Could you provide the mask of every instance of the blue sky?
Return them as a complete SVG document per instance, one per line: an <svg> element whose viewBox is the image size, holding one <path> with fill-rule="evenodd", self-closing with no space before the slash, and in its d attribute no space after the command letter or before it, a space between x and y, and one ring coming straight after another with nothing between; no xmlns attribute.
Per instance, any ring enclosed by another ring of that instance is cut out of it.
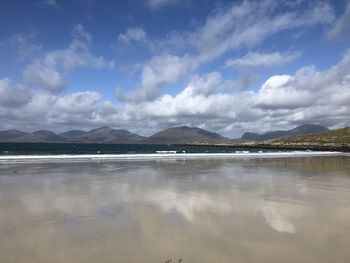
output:
<svg viewBox="0 0 350 263"><path fill-rule="evenodd" d="M83 0L70 1L56 0L2 0L0 6L0 129L20 129L30 131L40 129L51 129L58 132L70 129L89 129L104 125L116 128L124 128L147 136L160 129L181 125L195 126L215 131L233 138L248 130L261 132L273 129L287 129L303 123L317 123L332 128L349 125L350 103L350 4L348 0L330 1L272 1L147 0L111 1Z"/></svg>

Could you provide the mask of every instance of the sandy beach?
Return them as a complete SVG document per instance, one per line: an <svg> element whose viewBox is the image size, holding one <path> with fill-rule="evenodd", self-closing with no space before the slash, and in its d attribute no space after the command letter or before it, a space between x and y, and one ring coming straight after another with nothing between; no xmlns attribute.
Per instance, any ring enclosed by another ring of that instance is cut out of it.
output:
<svg viewBox="0 0 350 263"><path fill-rule="evenodd" d="M169 159L158 158L134 161L125 159L114 161L93 162L19 163L0 163L0 262L38 263L93 262L165 262L169 260L187 262L282 262L317 262L348 262L350 237L350 158L346 156L300 156L292 158L249 158L241 159L219 158L173 158Z"/></svg>

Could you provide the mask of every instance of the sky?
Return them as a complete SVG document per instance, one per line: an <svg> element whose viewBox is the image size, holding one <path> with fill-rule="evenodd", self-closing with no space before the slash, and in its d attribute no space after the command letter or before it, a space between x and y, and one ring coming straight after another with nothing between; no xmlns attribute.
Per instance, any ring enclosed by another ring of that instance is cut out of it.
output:
<svg viewBox="0 0 350 263"><path fill-rule="evenodd" d="M223 0L126 0L122 1L72 0L1 0L0 5L0 130L17 129L28 131L47 129L59 132L74 129L88 130L102 126L129 130L146 136L166 128L184 125L206 129L236 139L245 131L262 132L279 129L289 129L305 123L314 123L337 129L350 124L350 1L296 0L227 1Z"/></svg>

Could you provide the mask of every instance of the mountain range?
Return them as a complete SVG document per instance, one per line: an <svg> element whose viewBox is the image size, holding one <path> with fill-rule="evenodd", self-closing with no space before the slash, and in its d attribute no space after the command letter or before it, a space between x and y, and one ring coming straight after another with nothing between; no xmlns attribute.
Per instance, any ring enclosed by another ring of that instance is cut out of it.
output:
<svg viewBox="0 0 350 263"><path fill-rule="evenodd" d="M299 126L290 130L284 130L272 131L261 134L249 132L244 133L241 138L242 139L247 140L258 141L262 141L275 139L292 137L295 136L304 135L322 132L330 130L327 128L319 125L311 124L305 124L300 126Z"/></svg>
<svg viewBox="0 0 350 263"><path fill-rule="evenodd" d="M88 131L76 130L72 130L58 134L48 130L40 130L32 132L26 132L15 130L0 131L0 142L30 142L53 143L120 143L155 144L186 144L202 142L208 143L227 142L233 141L217 133L211 132L200 128L192 127L183 126L179 127L175 127L163 130L149 137L144 137L126 130L121 129L117 130L109 127L102 127ZM318 125L306 124L287 131L275 131L262 134L252 133L244 133L241 139L248 140L259 141L307 134L321 132L329 129Z"/></svg>
<svg viewBox="0 0 350 263"><path fill-rule="evenodd" d="M167 129L159 132L149 137L144 137L134 133L122 129L116 130L109 127L102 127L88 131L76 130L72 130L59 134L46 130L40 130L29 133L16 130L0 131L0 142L31 142L54 143L129 143L152 144L166 144L189 143L194 143L200 141L206 141L213 142L221 140L228 140L228 139L216 133L198 128L193 128L184 126Z"/></svg>

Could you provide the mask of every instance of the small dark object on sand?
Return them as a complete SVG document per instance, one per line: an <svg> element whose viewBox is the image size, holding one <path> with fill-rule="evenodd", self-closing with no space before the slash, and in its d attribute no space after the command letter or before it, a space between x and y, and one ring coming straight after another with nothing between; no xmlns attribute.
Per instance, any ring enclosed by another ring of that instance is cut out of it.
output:
<svg viewBox="0 0 350 263"><path fill-rule="evenodd" d="M13 173L18 173L18 171L14 170Z"/></svg>

